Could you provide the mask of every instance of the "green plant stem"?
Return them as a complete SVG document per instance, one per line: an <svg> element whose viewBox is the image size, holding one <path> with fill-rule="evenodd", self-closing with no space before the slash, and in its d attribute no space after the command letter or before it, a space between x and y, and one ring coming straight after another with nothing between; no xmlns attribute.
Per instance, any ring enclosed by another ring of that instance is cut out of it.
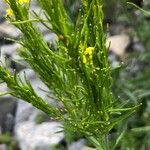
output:
<svg viewBox="0 0 150 150"><path fill-rule="evenodd" d="M96 150L109 150L109 146L108 142L107 135L105 135L101 137L100 142L100 146L96 148L98 149Z"/></svg>
<svg viewBox="0 0 150 150"><path fill-rule="evenodd" d="M109 145L107 135L100 135L100 137L98 138L93 137L95 136L89 137L86 138L89 140L92 144L93 142L93 144L96 148L96 150L109 150Z"/></svg>

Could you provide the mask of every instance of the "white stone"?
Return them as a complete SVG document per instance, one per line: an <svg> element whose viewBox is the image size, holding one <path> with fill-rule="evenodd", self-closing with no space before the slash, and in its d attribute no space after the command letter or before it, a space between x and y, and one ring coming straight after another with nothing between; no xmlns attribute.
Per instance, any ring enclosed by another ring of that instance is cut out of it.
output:
<svg viewBox="0 0 150 150"><path fill-rule="evenodd" d="M110 43L110 50L118 56L120 57L124 55L125 52L127 47L129 46L130 42L130 37L129 36L125 34L120 34L122 35L118 35L112 36L108 38L106 43L108 47Z"/></svg>
<svg viewBox="0 0 150 150"><path fill-rule="evenodd" d="M0 0L0 20L3 18L6 12L6 9L7 5L2 1L4 0Z"/></svg>
<svg viewBox="0 0 150 150"><path fill-rule="evenodd" d="M0 94L7 92L8 92L8 89L6 83L1 83L0 86Z"/></svg>
<svg viewBox="0 0 150 150"><path fill-rule="evenodd" d="M14 38L18 38L16 37L20 36L21 32L16 28L14 26L7 22L3 22L5 23L1 23L0 26L0 35L1 37L5 37L10 38L8 37Z"/></svg>
<svg viewBox="0 0 150 150"><path fill-rule="evenodd" d="M7 146L4 144L0 144L0 150L7 150Z"/></svg>
<svg viewBox="0 0 150 150"><path fill-rule="evenodd" d="M4 58L9 58L10 60L11 62L13 58L14 62L15 60L15 58L17 54L16 50L17 52L17 48L18 49L22 46L16 43L13 44L5 45L1 46L1 50L0 48L1 54L1 61L5 64L6 59Z"/></svg>
<svg viewBox="0 0 150 150"><path fill-rule="evenodd" d="M22 46L16 43L13 44L5 45L1 46L1 51L2 55L6 56L7 55L11 56L15 53L17 52L15 51L21 47Z"/></svg>
<svg viewBox="0 0 150 150"><path fill-rule="evenodd" d="M29 103L26 102L21 100L18 100L16 115L15 119L16 125L21 123L25 121L34 121L34 120L36 116L39 112L39 110L38 110Z"/></svg>
<svg viewBox="0 0 150 150"><path fill-rule="evenodd" d="M19 124L15 127L15 136L19 143L21 150L50 150L51 146L56 145L63 140L64 136L64 134L63 132L59 133L56 132L60 132L58 131L63 130L59 127L63 125L62 124L58 122L43 122L42 124L36 125L35 123L31 122L27 121L29 122L23 122Z"/></svg>

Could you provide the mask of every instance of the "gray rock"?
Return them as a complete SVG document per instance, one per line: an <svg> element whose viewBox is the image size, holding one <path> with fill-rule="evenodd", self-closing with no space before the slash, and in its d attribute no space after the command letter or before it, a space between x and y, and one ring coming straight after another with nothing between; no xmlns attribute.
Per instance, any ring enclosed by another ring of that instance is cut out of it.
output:
<svg viewBox="0 0 150 150"><path fill-rule="evenodd" d="M4 144L0 144L0 150L7 150L7 146Z"/></svg>
<svg viewBox="0 0 150 150"><path fill-rule="evenodd" d="M6 9L7 5L2 1L4 0L0 0L0 20L1 22L4 18L5 12L6 14Z"/></svg>
<svg viewBox="0 0 150 150"><path fill-rule="evenodd" d="M58 41L58 38L56 34L53 33L49 33L45 35L44 38L46 42L50 43L54 43Z"/></svg>
<svg viewBox="0 0 150 150"><path fill-rule="evenodd" d="M50 33L49 29L40 23L36 23L33 25L35 25L37 30L41 32L39 33L43 33L41 34L44 35Z"/></svg>
<svg viewBox="0 0 150 150"><path fill-rule="evenodd" d="M133 50L140 53L143 53L145 50L144 46L139 42L135 42L134 44L133 42Z"/></svg>
<svg viewBox="0 0 150 150"><path fill-rule="evenodd" d="M62 124L58 122L45 122L39 125L34 124L36 123L30 122L24 122L17 125L15 131L15 136L19 143L21 150L50 150L52 146L59 144L64 138L64 134L63 132L59 133L56 132L58 132L62 129L59 127L63 125Z"/></svg>
<svg viewBox="0 0 150 150"><path fill-rule="evenodd" d="M6 38L18 38L21 34L21 32L16 28L14 26L7 22L4 22L0 24L0 37L1 39L5 37Z"/></svg>
<svg viewBox="0 0 150 150"><path fill-rule="evenodd" d="M31 13L33 11L40 16L41 19L46 20L45 13L44 15L43 10L42 12L40 7L38 7L38 5L36 3L34 4L32 4L30 9ZM44 35L51 32L50 31L50 30L41 23L40 22L36 22L32 24L34 24L34 25L37 29L39 31ZM33 14L32 16L31 14L31 19L35 19Z"/></svg>
<svg viewBox="0 0 150 150"><path fill-rule="evenodd" d="M33 1L33 0L31 2L31 8L34 7L38 7L37 1Z"/></svg>
<svg viewBox="0 0 150 150"><path fill-rule="evenodd" d="M109 61L112 68L115 68L119 66L120 62L117 57L114 53L110 52L108 58Z"/></svg>
<svg viewBox="0 0 150 150"><path fill-rule="evenodd" d="M85 141L86 140L83 139L79 140L75 142L74 142L70 145L68 146L68 150L83 150L83 149L85 146Z"/></svg>
<svg viewBox="0 0 150 150"><path fill-rule="evenodd" d="M16 54L16 50L20 48L22 46L16 43L13 44L5 45L1 46L1 53L3 57L9 55L11 57L14 55L12 54Z"/></svg>
<svg viewBox="0 0 150 150"><path fill-rule="evenodd" d="M113 24L110 24L110 33L112 36L116 35L125 34L129 34L132 30L132 28L128 26L127 26L123 23L117 23Z"/></svg>
<svg viewBox="0 0 150 150"><path fill-rule="evenodd" d="M16 100L12 97L8 95L6 96L0 97L0 122L1 132L3 133L8 132L12 133L13 131L13 129L15 121L15 116L17 105L17 104ZM3 84L0 84L0 92L6 92L7 89ZM5 87L6 89L4 89Z"/></svg>
<svg viewBox="0 0 150 150"><path fill-rule="evenodd" d="M1 83L0 86L0 92L3 93L8 91L7 85L5 83Z"/></svg>
<svg viewBox="0 0 150 150"><path fill-rule="evenodd" d="M16 125L26 121L34 121L36 116L39 112L37 109L30 104L21 100L18 100L18 102L16 114L15 121Z"/></svg>
<svg viewBox="0 0 150 150"><path fill-rule="evenodd" d="M12 69L16 69L14 70L19 71L25 68L26 67L26 63L22 60L23 59L19 57L17 53L17 49L21 48L21 45L20 45L16 43L12 44L10 44L1 46L1 61L5 63L6 59L7 61L8 66Z"/></svg>
<svg viewBox="0 0 150 150"><path fill-rule="evenodd" d="M13 97L9 95L5 95L5 96L0 97L0 124L1 132L3 133L8 132L12 133L13 132L13 128L15 123L15 117L17 105L17 101ZM8 89L5 83L1 83L0 86L0 94L4 93L8 91Z"/></svg>

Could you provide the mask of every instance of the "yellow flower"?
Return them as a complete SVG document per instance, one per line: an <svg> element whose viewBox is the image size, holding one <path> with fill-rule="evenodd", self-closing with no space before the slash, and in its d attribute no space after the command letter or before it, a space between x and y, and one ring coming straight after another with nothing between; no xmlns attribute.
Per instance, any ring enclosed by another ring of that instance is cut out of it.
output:
<svg viewBox="0 0 150 150"><path fill-rule="evenodd" d="M7 8L9 9L6 9L6 15L7 17L11 17L13 14L13 10L11 8Z"/></svg>
<svg viewBox="0 0 150 150"><path fill-rule="evenodd" d="M85 49L83 56L83 63L88 63L92 64L92 60L94 49L94 47L89 47Z"/></svg>
<svg viewBox="0 0 150 150"><path fill-rule="evenodd" d="M21 4L29 3L31 1L29 0L18 0L18 3Z"/></svg>
<svg viewBox="0 0 150 150"><path fill-rule="evenodd" d="M16 2L20 3L18 4L23 4L28 3L31 1L29 0L17 0ZM9 0L2 0L6 3L9 3Z"/></svg>
<svg viewBox="0 0 150 150"><path fill-rule="evenodd" d="M13 14L13 10L9 7L10 8L6 9L6 15L7 17L11 17ZM25 4L30 2L30 0L19 0L15 1L19 3L17 4ZM10 4L9 0L3 0L6 4L7 2L9 6Z"/></svg>
<svg viewBox="0 0 150 150"><path fill-rule="evenodd" d="M6 3L8 3L8 0L2 0Z"/></svg>
<svg viewBox="0 0 150 150"><path fill-rule="evenodd" d="M90 47L86 48L86 49L84 53L86 55L92 55L93 53L94 47Z"/></svg>

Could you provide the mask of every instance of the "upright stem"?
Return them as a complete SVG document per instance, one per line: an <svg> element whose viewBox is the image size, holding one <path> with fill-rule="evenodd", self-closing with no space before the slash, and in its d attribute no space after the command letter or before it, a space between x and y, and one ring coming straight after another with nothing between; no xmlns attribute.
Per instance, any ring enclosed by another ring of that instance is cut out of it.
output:
<svg viewBox="0 0 150 150"><path fill-rule="evenodd" d="M96 148L96 150L109 150L109 145L107 137L107 135L102 135L98 138L92 137L88 137L89 141L91 141Z"/></svg>

